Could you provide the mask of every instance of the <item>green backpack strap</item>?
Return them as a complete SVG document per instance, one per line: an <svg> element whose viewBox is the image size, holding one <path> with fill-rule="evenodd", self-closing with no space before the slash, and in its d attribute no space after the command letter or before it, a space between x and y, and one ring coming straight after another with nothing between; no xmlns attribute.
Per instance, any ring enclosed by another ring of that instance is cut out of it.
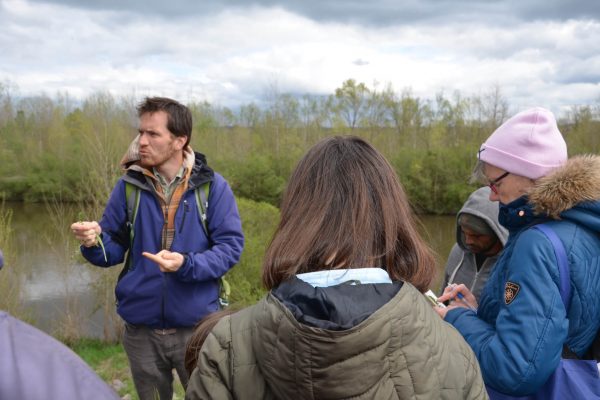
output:
<svg viewBox="0 0 600 400"><path fill-rule="evenodd" d="M209 205L208 201L210 188L210 182L206 182L195 189L196 203L198 208L198 212L206 235L210 242L210 234L208 229L207 212ZM229 304L229 298L231 290L230 285L224 277L223 275L220 279L220 286L219 301L221 308L226 308Z"/></svg>
<svg viewBox="0 0 600 400"><path fill-rule="evenodd" d="M130 244L133 244L134 231L133 227L136 220L140 199L140 188L126 181L125 185L126 185L125 189L127 205L127 212L128 222L130 229Z"/></svg>
<svg viewBox="0 0 600 400"><path fill-rule="evenodd" d="M204 229L206 236L210 239L208 228L207 215L208 203L208 199L210 187L210 182L207 182L196 188L194 192L195 192L196 202L202 225Z"/></svg>
<svg viewBox="0 0 600 400"><path fill-rule="evenodd" d="M132 257L131 253L135 234L134 225L137 215L140 199L141 189L129 182L125 182L125 186L127 221L127 226L129 230L129 234L130 244L125 263L123 268L118 277L118 281L120 281L124 275L128 272L132 263L131 259Z"/></svg>

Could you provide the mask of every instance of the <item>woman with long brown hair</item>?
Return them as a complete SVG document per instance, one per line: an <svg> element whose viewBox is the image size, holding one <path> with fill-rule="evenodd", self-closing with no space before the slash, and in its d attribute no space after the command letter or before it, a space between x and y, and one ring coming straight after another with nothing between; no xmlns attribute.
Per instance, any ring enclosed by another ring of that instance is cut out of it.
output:
<svg viewBox="0 0 600 400"><path fill-rule="evenodd" d="M387 399L392 398L469 399L487 398L475 356L457 332L439 319L422 293L427 290L435 271L434 256L419 235L407 198L394 170L381 154L361 138L353 137L332 137L323 140L310 149L297 166L290 179L282 201L280 222L266 253L263 268L263 283L270 291L258 304L222 318L208 336L197 355L197 363L190 380L186 398L288 399L319 398Z"/></svg>

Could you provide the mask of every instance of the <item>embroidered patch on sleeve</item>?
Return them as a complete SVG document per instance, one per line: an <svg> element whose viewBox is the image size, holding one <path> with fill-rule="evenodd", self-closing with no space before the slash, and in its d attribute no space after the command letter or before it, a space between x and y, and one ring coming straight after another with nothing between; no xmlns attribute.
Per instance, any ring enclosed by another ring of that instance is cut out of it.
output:
<svg viewBox="0 0 600 400"><path fill-rule="evenodd" d="M505 290L504 299L506 305L508 305L513 302L519 292L520 288L521 287L517 284L512 282L506 282L505 286Z"/></svg>

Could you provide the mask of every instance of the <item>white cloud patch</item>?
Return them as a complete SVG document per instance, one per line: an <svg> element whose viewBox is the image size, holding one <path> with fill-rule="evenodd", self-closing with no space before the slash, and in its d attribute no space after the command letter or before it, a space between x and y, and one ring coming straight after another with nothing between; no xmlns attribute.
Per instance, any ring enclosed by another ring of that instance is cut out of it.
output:
<svg viewBox="0 0 600 400"><path fill-rule="evenodd" d="M540 105L559 111L571 104L589 104L600 100L600 40L600 23L592 18L561 21L530 21L503 26L438 18L435 25L401 24L378 27L338 22L320 22L279 7L226 8L209 14L196 13L176 18L125 11L103 11L19 0L0 1L0 80L17 84L20 95L51 94L67 91L73 96L82 98L97 91L107 91L116 95L167 95L184 101L203 100L234 107L240 104L263 100L265 92L274 84L280 92L330 94L346 79L353 78L369 85L391 83L396 90L410 87L417 96L431 98L442 89L446 94L458 89L464 96L486 92L497 84L513 106Z"/></svg>

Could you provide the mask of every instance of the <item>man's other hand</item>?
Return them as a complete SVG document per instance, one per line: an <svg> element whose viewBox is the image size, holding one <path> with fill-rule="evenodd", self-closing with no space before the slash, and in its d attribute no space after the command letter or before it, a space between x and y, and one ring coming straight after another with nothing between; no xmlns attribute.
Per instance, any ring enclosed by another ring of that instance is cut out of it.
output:
<svg viewBox="0 0 600 400"><path fill-rule="evenodd" d="M142 255L158 264L159 267L162 272L176 272L183 264L184 260L184 256L179 253L166 250L162 250L158 253L154 254L147 252L143 252Z"/></svg>
<svg viewBox="0 0 600 400"><path fill-rule="evenodd" d="M98 222L94 221L80 221L73 223L70 227L76 239L85 247L92 247L97 245L98 241L98 236L101 234L102 230Z"/></svg>

